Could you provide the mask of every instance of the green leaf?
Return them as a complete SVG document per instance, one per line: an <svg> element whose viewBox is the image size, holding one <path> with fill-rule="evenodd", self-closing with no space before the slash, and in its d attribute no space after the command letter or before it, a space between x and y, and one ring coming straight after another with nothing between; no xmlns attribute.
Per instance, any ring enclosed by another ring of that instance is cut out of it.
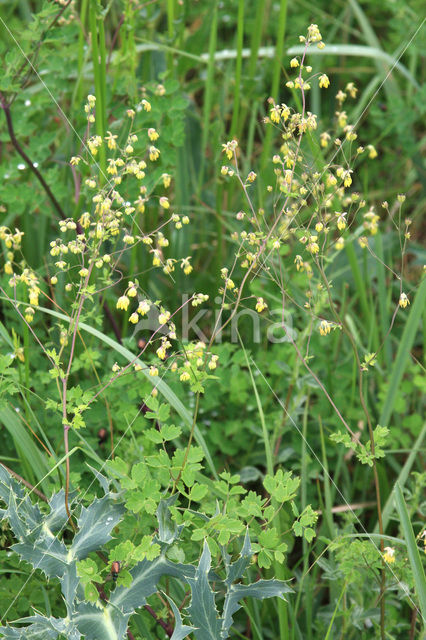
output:
<svg viewBox="0 0 426 640"><path fill-rule="evenodd" d="M191 487L191 489L189 495L189 497L191 501L200 502L207 494L209 490L207 485L201 485L197 483Z"/></svg>
<svg viewBox="0 0 426 640"><path fill-rule="evenodd" d="M405 502L402 491L398 483L395 484L395 501L400 520L401 525L407 545L408 556L413 574L416 593L419 600L421 614L424 620L426 620L426 581L422 561L417 546L414 534Z"/></svg>
<svg viewBox="0 0 426 640"><path fill-rule="evenodd" d="M211 565L211 554L208 545L204 542L203 551L194 578L188 578L188 582L191 588L191 601L188 610L193 621L196 622L197 628L194 633L196 640L219 640L221 631L221 625L215 602L214 594L209 584L208 576Z"/></svg>
<svg viewBox="0 0 426 640"><path fill-rule="evenodd" d="M79 329L91 334L109 346L129 362L137 363L142 367L141 372L149 381L164 397L167 401L181 417L189 430L192 430L193 424L193 420L191 415L170 387L160 378L149 376L149 369L140 358L135 358L135 354L122 345L115 341L105 334L83 322L79 322ZM217 478L217 473L211 456L205 441L197 425L195 425L194 432L194 438L198 442L204 453L204 455L214 477ZM69 323L70 319L69 317L56 311L42 307L35 307L39 310L47 314L60 319L65 322Z"/></svg>

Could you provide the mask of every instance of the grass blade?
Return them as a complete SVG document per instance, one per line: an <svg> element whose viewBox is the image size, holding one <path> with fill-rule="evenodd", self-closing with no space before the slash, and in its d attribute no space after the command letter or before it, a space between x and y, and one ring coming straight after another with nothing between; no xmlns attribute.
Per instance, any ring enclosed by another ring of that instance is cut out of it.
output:
<svg viewBox="0 0 426 640"><path fill-rule="evenodd" d="M410 519L401 488L397 482L395 485L395 501L400 520L401 526L406 540L408 555L413 574L416 592L419 600L420 611L424 622L426 622L426 581L424 571L420 557Z"/></svg>
<svg viewBox="0 0 426 640"><path fill-rule="evenodd" d="M426 301L426 277L421 284L417 292L401 337L396 357L394 362L388 390L381 411L379 423L383 426L387 426L392 415L393 410L398 388L405 370L416 335L420 320Z"/></svg>

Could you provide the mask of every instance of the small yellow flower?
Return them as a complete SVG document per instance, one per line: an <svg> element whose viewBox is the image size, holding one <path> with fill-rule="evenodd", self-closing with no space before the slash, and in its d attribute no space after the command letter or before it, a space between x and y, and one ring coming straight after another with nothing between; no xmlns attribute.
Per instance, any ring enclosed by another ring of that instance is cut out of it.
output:
<svg viewBox="0 0 426 640"><path fill-rule="evenodd" d="M399 300L399 306L402 308L406 308L410 303L410 302L406 294L405 293L401 293Z"/></svg>
<svg viewBox="0 0 426 640"><path fill-rule="evenodd" d="M293 68L297 68L299 66L299 62L297 58L292 58L290 62L290 67Z"/></svg>
<svg viewBox="0 0 426 640"><path fill-rule="evenodd" d="M152 107L151 108L151 104L145 99L144 98L141 102L141 104L146 112L150 112Z"/></svg>
<svg viewBox="0 0 426 640"><path fill-rule="evenodd" d="M12 265L10 261L7 261L4 266L5 273L8 275L12 275L13 273L13 269Z"/></svg>
<svg viewBox="0 0 426 640"><path fill-rule="evenodd" d="M112 367L112 371L115 373L119 372L120 371L120 367L117 363L116 361Z"/></svg>
<svg viewBox="0 0 426 640"><path fill-rule="evenodd" d="M117 309L121 309L125 311L127 311L130 301L128 297L125 294L118 299L116 306Z"/></svg>
<svg viewBox="0 0 426 640"><path fill-rule="evenodd" d="M149 157L150 161L154 162L155 161L159 158L160 154L160 151L154 146L150 146L149 149Z"/></svg>
<svg viewBox="0 0 426 640"><path fill-rule="evenodd" d="M149 128L148 131L148 136L151 141L156 141L159 137L159 133L153 128Z"/></svg>
<svg viewBox="0 0 426 640"><path fill-rule="evenodd" d="M277 105L275 105L271 108L270 113L270 117L271 121L275 123L279 123L280 121L280 107Z"/></svg>
<svg viewBox="0 0 426 640"><path fill-rule="evenodd" d="M319 87L322 88L328 88L330 84L330 81L327 75L326 74L322 74L319 78Z"/></svg>
<svg viewBox="0 0 426 640"><path fill-rule="evenodd" d="M323 320L320 322L319 329L320 335L324 336L330 333L332 325L331 324L331 323L325 320Z"/></svg>
<svg viewBox="0 0 426 640"><path fill-rule="evenodd" d="M383 559L389 564L396 562L395 561L395 551L396 550L391 547L386 547L384 548L385 552L383 555Z"/></svg>
<svg viewBox="0 0 426 640"><path fill-rule="evenodd" d="M117 148L117 145L116 140L118 136L117 135L113 135L110 131L107 131L107 136L105 136L105 140L107 143L108 149L113 150Z"/></svg>
<svg viewBox="0 0 426 640"><path fill-rule="evenodd" d="M168 198L164 196L162 196L161 198L160 196L159 202L160 206L165 209L169 209L170 208L170 204Z"/></svg>
<svg viewBox="0 0 426 640"><path fill-rule="evenodd" d="M255 172L251 171L250 172L247 177L247 181L251 183L253 183L256 179L257 176Z"/></svg>
<svg viewBox="0 0 426 640"><path fill-rule="evenodd" d="M156 350L157 355L161 360L165 359L167 354L167 350L171 345L171 344L167 339L163 339L162 345Z"/></svg>
<svg viewBox="0 0 426 640"><path fill-rule="evenodd" d="M130 315L129 320L129 322L133 324L137 324L139 320L139 317L137 313L135 312L134 312Z"/></svg>
<svg viewBox="0 0 426 640"><path fill-rule="evenodd" d="M51 277L50 281L52 285L56 285L58 281L58 278L56 276L52 276L52 279Z"/></svg>
<svg viewBox="0 0 426 640"><path fill-rule="evenodd" d="M337 250L342 250L344 247L344 239L343 237L339 237L336 242L335 246Z"/></svg>
<svg viewBox="0 0 426 640"><path fill-rule="evenodd" d="M345 91L349 93L352 98L356 98L356 97L358 90L354 84L353 82L350 82L346 85L345 90Z"/></svg>
<svg viewBox="0 0 426 640"><path fill-rule="evenodd" d="M378 155L377 151L373 145L371 144L367 145L367 147L369 151L369 153L368 155L370 159L375 159Z"/></svg>
<svg viewBox="0 0 426 640"><path fill-rule="evenodd" d="M345 217L347 214L346 212L342 213L336 212L337 220L337 226L340 231L344 230L346 228L347 224Z"/></svg>
<svg viewBox="0 0 426 640"><path fill-rule="evenodd" d="M159 370L158 372L158 368L152 365L150 366L149 375L152 377L158 376Z"/></svg>
<svg viewBox="0 0 426 640"><path fill-rule="evenodd" d="M317 24L311 24L308 28L308 40L311 42L320 42L322 39L322 37Z"/></svg>
<svg viewBox="0 0 426 640"><path fill-rule="evenodd" d="M306 247L309 252L313 255L315 255L319 253L319 246L317 242L317 236L311 236L308 243Z"/></svg>
<svg viewBox="0 0 426 640"><path fill-rule="evenodd" d="M171 175L167 174L168 173L163 173L162 175L163 185L166 189L170 186L171 182Z"/></svg>
<svg viewBox="0 0 426 640"><path fill-rule="evenodd" d="M149 300L144 300L140 302L138 307L137 312L142 316L146 315L150 310L151 304L147 301Z"/></svg>
<svg viewBox="0 0 426 640"><path fill-rule="evenodd" d="M217 360L218 362L219 356L217 355L212 355L212 356L208 364L209 369L212 370L216 369L217 365Z"/></svg>
<svg viewBox="0 0 426 640"><path fill-rule="evenodd" d="M158 319L161 326L167 323L170 318L170 312L166 311L163 310L160 314Z"/></svg>
<svg viewBox="0 0 426 640"><path fill-rule="evenodd" d="M283 121L287 121L290 116L291 111L287 105L283 103L282 105L281 103L281 117L285 120Z"/></svg>
<svg viewBox="0 0 426 640"><path fill-rule="evenodd" d="M235 151L238 146L238 141L234 139L224 144L222 144L222 150L226 155L229 160L231 160Z"/></svg>
<svg viewBox="0 0 426 640"><path fill-rule="evenodd" d="M79 220L80 224L83 228L88 228L90 225L90 215L88 212L84 212L81 216Z"/></svg>
<svg viewBox="0 0 426 640"><path fill-rule="evenodd" d="M325 132L324 132L320 134L320 141L321 147L325 148L327 147L331 137L329 133Z"/></svg>
<svg viewBox="0 0 426 640"><path fill-rule="evenodd" d="M300 255L296 255L294 262L296 265L297 272L298 271L303 270L303 260L301 256Z"/></svg>
<svg viewBox="0 0 426 640"><path fill-rule="evenodd" d="M25 310L25 318L28 323L32 322L32 321L34 317L34 309L31 307L27 307Z"/></svg>
<svg viewBox="0 0 426 640"><path fill-rule="evenodd" d="M186 371L184 371L180 376L180 380L184 382L190 380L190 374Z"/></svg>
<svg viewBox="0 0 426 640"><path fill-rule="evenodd" d="M256 307L255 307L257 312L260 313L269 306L267 304L262 297L258 297L257 300Z"/></svg>

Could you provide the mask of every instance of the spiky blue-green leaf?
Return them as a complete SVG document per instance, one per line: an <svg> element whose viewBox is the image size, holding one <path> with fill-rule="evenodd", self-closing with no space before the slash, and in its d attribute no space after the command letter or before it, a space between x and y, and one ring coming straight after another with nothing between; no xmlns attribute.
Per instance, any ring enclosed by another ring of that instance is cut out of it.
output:
<svg viewBox="0 0 426 640"><path fill-rule="evenodd" d="M109 496L107 495L100 499L95 499L91 505L87 508L83 507L77 523L79 530L74 539L70 550L73 557L79 560L83 559L92 551L99 549L111 539L110 531L117 525L124 513L124 505L112 502Z"/></svg>
<svg viewBox="0 0 426 640"><path fill-rule="evenodd" d="M196 640L216 640L220 639L221 623L216 607L214 593L209 584L209 574L211 563L211 555L207 542L204 542L204 548L194 578L189 578L188 582L191 588L191 602L188 609L192 620L197 628L194 633Z"/></svg>
<svg viewBox="0 0 426 640"><path fill-rule="evenodd" d="M109 480L102 474L96 469L87 463L86 464L86 465L91 471L95 476L101 486L103 490L105 495L109 493Z"/></svg>
<svg viewBox="0 0 426 640"><path fill-rule="evenodd" d="M242 548L239 557L234 563L230 563L228 554L224 554L226 571L227 575L224 583L229 586L234 582L242 577L250 563L253 553L248 532L246 532Z"/></svg>
<svg viewBox="0 0 426 640"><path fill-rule="evenodd" d="M73 562L69 565L68 565L61 580L61 589L67 609L68 616L71 616L72 610L72 605L76 597L78 587L80 583L77 574L76 566L76 562Z"/></svg>
<svg viewBox="0 0 426 640"><path fill-rule="evenodd" d="M86 640L122 640L127 636L126 631L130 614L122 612L116 608L109 605L104 605L99 602L95 604L85 603L78 604L72 619L80 632Z"/></svg>
<svg viewBox="0 0 426 640"><path fill-rule="evenodd" d="M4 638L7 640L56 640L60 634L64 636L69 640L80 640L81 635L74 625L70 621L62 619L57 619L52 617L48 618L37 614L36 615L18 620L17 622L24 624L29 623L20 628L15 628L7 626L0 629L0 638Z"/></svg>
<svg viewBox="0 0 426 640"><path fill-rule="evenodd" d="M60 531L66 524L68 520L68 516L66 512L65 503L65 492L62 488L60 491L54 494L48 503L50 510L50 512L45 519L45 525L54 533ZM70 494L69 500L72 501L74 494Z"/></svg>
<svg viewBox="0 0 426 640"><path fill-rule="evenodd" d="M25 542L13 545L12 549L18 553L23 559L32 564L35 569L40 569L49 577L62 577L68 565L68 552L63 542L52 535L43 534L34 544Z"/></svg>
<svg viewBox="0 0 426 640"><path fill-rule="evenodd" d="M163 594L169 602L173 612L175 620L175 624L173 634L170 640L182 640L188 636L191 632L195 631L195 628L187 625L183 625L181 616L180 612L178 608L171 598L166 595L168 594Z"/></svg>
<svg viewBox="0 0 426 640"><path fill-rule="evenodd" d="M162 576L166 575L175 577L186 583L190 578L195 576L195 567L191 565L187 565L174 563L166 559L163 554L152 561L144 560L138 563L130 572L132 576L132 584L128 587L118 587L111 595L110 600L110 604L124 612L131 613L138 608L144 605L148 597L157 591L157 585Z"/></svg>
<svg viewBox="0 0 426 640"><path fill-rule="evenodd" d="M285 582L277 580L260 580L257 582L246 586L239 584L230 586L225 597L223 612L222 625L220 633L217 637L224 640L229 638L229 631L233 621L233 616L241 607L240 601L248 597L259 599L263 599L273 597L278 597L283 598L283 594L293 591Z"/></svg>
<svg viewBox="0 0 426 640"><path fill-rule="evenodd" d="M158 540L163 543L170 545L177 539L178 539L183 528L183 524L179 526L171 520L170 506L176 502L177 494L176 494L168 498L161 500L158 506L156 513L159 527L158 528Z"/></svg>

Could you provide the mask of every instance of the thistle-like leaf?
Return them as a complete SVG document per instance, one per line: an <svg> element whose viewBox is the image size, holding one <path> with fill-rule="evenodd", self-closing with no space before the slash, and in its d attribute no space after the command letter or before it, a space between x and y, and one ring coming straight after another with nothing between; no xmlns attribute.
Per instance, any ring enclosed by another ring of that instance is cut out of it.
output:
<svg viewBox="0 0 426 640"><path fill-rule="evenodd" d="M95 476L104 492L106 496L109 492L109 480L102 474L96 469L87 463L86 464L86 465L91 471Z"/></svg>
<svg viewBox="0 0 426 640"><path fill-rule="evenodd" d="M188 636L192 632L196 630L195 628L187 625L183 625L181 616L180 612L178 608L171 598L166 595L168 594L163 594L169 602L173 612L175 620L175 625L173 633L171 640L182 640Z"/></svg>
<svg viewBox="0 0 426 640"><path fill-rule="evenodd" d="M21 619L15 622L24 623L30 623L25 626L20 628L15 628L7 626L0 628L0 638L4 638L7 640L56 640L59 635L65 636L68 640L80 640L81 635L74 625L69 620L61 619L57 619L52 617L48 618L37 614L33 616Z"/></svg>
<svg viewBox="0 0 426 640"><path fill-rule="evenodd" d="M35 569L40 569L45 573L47 577L62 577L68 565L68 552L63 542L59 540L51 534L49 535L43 531L43 535L39 537L35 544L23 542L13 545L12 549L18 553L23 559L32 564Z"/></svg>
<svg viewBox="0 0 426 640"><path fill-rule="evenodd" d="M209 574L211 563L211 554L207 542L204 542L204 548L194 578L188 578L188 582L191 588L191 602L188 609L192 619L198 627L194 633L196 640L216 640L220 639L221 623L215 604L215 595L209 584Z"/></svg>
<svg viewBox="0 0 426 640"><path fill-rule="evenodd" d="M61 589L67 609L67 614L70 618L72 614L72 608L77 592L77 588L79 587L80 583L77 573L76 562L73 562L69 565L68 565L61 580Z"/></svg>
<svg viewBox="0 0 426 640"><path fill-rule="evenodd" d="M283 599L283 593L292 592L292 589L285 582L277 580L260 580L257 582L246 586L239 584L230 586L225 597L223 612L222 625L220 633L217 637L224 640L229 638L229 631L233 621L233 616L241 607L240 601L248 597L259 599L263 599L277 596Z"/></svg>
<svg viewBox="0 0 426 640"><path fill-rule="evenodd" d="M128 587L119 587L111 594L110 601L111 605L126 613L132 613L138 608L144 605L148 597L157 591L157 585L162 576L166 575L176 577L186 584L190 578L195 576L195 567L191 565L186 565L174 563L166 559L163 554L152 561L144 560L138 563L130 572L132 576L132 584Z"/></svg>
<svg viewBox="0 0 426 640"><path fill-rule="evenodd" d="M65 491L62 489L53 495L48 504L50 509L50 513L45 519L45 526L53 533L60 531L66 524L68 520L68 516L65 507ZM70 502L74 499L75 491L69 495L69 500Z"/></svg>
<svg viewBox="0 0 426 640"><path fill-rule="evenodd" d="M95 604L85 603L78 604L72 619L85 640L122 640L127 636L126 632L130 615L129 613L124 613L116 608L109 605L105 606L99 602Z"/></svg>
<svg viewBox="0 0 426 640"><path fill-rule="evenodd" d="M249 535L247 530L240 554L237 560L233 563L229 563L229 556L225 551L224 555L226 571L227 577L226 575L225 583L228 587L234 582L242 577L249 565L253 554L250 541Z"/></svg>
<svg viewBox="0 0 426 640"><path fill-rule="evenodd" d="M174 495L160 501L156 513L159 527L158 530L158 540L163 543L170 545L177 539L178 539L183 528L183 524L179 526L171 520L170 506L176 502L177 494Z"/></svg>
<svg viewBox="0 0 426 640"><path fill-rule="evenodd" d="M87 508L83 507L77 523L79 530L74 539L70 550L73 557L79 560L84 559L90 552L98 549L103 545L107 543L111 538L110 532L119 522L124 512L124 506L111 500L108 494L101 499L95 499L91 505Z"/></svg>

